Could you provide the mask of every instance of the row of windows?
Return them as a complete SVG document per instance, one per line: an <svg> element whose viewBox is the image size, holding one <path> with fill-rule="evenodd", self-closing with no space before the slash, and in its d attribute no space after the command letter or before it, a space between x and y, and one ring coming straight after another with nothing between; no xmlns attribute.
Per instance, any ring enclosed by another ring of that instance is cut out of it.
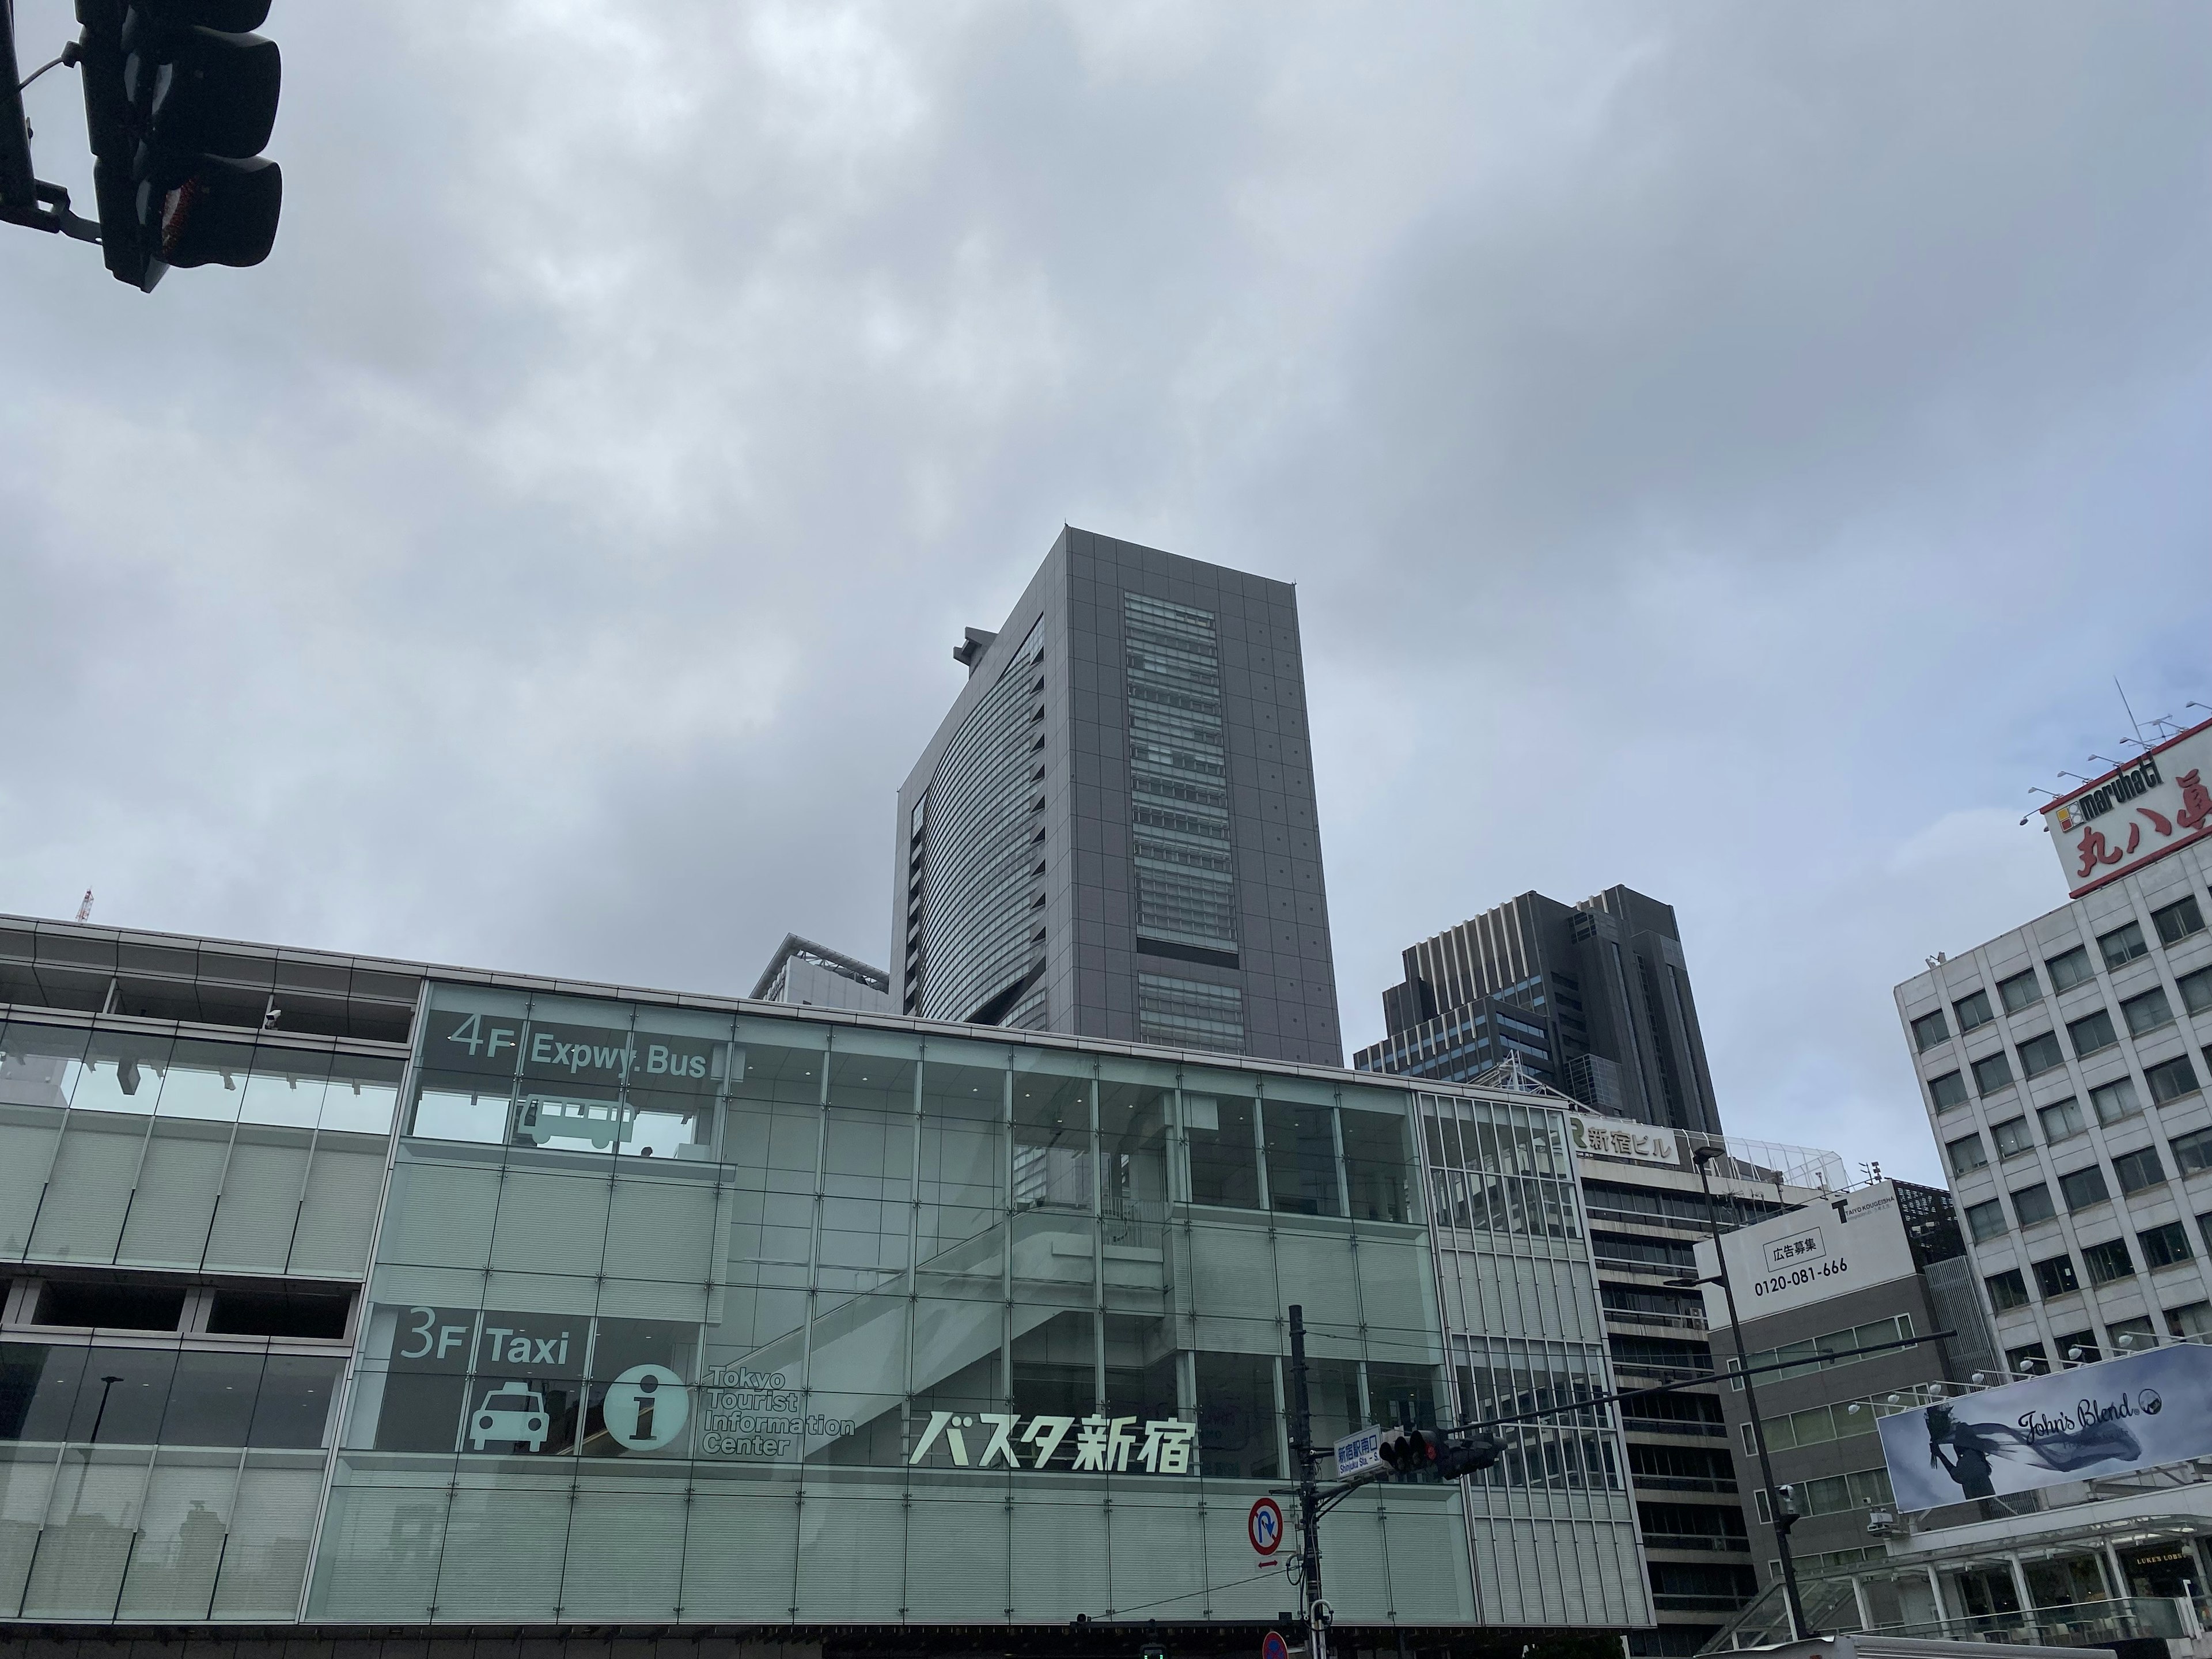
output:
<svg viewBox="0 0 2212 1659"><path fill-rule="evenodd" d="M2093 1327L2056 1336L2053 1342L2058 1357L2068 1363L2094 1363L2109 1353L2125 1353L2159 1345L2161 1338L2158 1325L2148 1314L2110 1323L2105 1342L2100 1343ZM2212 1301L2200 1301L2161 1311L2165 1338L2174 1340L2202 1343L2212 1340ZM2014 1372L2051 1369L2051 1360L2043 1343L2037 1341L2007 1350L2007 1366Z"/></svg>
<svg viewBox="0 0 2212 1659"><path fill-rule="evenodd" d="M2130 1195L2165 1183L2168 1177L2154 1144L2115 1157L2111 1163L2113 1179L2120 1193ZM2094 1164L2059 1176L2056 1184L2069 1213L2075 1213L2110 1201L2112 1193L2101 1167ZM2016 1224L2024 1231L2054 1218L2057 1207L2048 1182L2038 1182L2008 1191ZM2212 1168L2212 1127L2177 1137L2169 1146L2179 1172L2185 1176ZM1993 1199L1966 1207L1963 1216L1976 1243L1988 1242L2009 1231L2002 1202Z"/></svg>
<svg viewBox="0 0 2212 1659"><path fill-rule="evenodd" d="M2153 1103L2163 1105L2197 1092L2198 1077L2187 1054L2146 1069L2143 1076ZM2131 1077L2124 1077L2089 1091L2090 1105L2100 1124L2110 1127L2140 1115L2142 1102ZM2084 1133L2086 1127L2078 1097L2070 1096L2036 1110L2045 1144L2057 1145ZM2025 1114L1991 1126L1989 1135L1999 1159L2004 1162L2034 1151L2036 1144ZM1953 1174L1960 1176L1986 1166L1990 1163L1989 1146L1978 1131L1946 1142L1946 1156ZM2207 1067L2212 1067L2212 1049L2206 1050ZM2205 1167L2194 1163L2185 1169Z"/></svg>
<svg viewBox="0 0 2212 1659"><path fill-rule="evenodd" d="M1779 1381L1872 1357L1856 1354L1853 1350L1902 1341L1915 1335L1910 1315L1900 1314L1890 1318L1825 1334L1774 1348L1752 1351L1746 1363L1731 1358L1728 1368L1739 1370L1741 1362L1758 1366L1799 1359L1799 1364L1765 1374L1771 1380ZM1732 1386L1741 1391L1744 1380L1737 1376Z"/></svg>
<svg viewBox="0 0 2212 1659"><path fill-rule="evenodd" d="M2187 1229L2176 1220L2139 1231L2136 1237L2143 1262L2151 1271L2189 1262L2195 1258ZM2138 1269L2125 1239L2117 1238L2081 1248L2081 1262L2091 1285L2099 1287L2135 1276ZM2062 1250L2058 1255L2029 1264L2037 1295L2046 1300L2079 1291L2081 1285L2072 1255ZM2025 1306L2029 1300L2027 1275L2015 1267L1987 1277L1984 1281L1993 1307L2000 1313ZM2212 1212L2197 1217L2198 1229L2212 1240Z"/></svg>
<svg viewBox="0 0 2212 1659"><path fill-rule="evenodd" d="M2169 947L2204 929L2205 924L2197 900L2193 893L2151 914L2154 926L2162 943ZM2139 922L2130 921L2099 937L2098 949L2108 969L2117 969L2148 953L2148 947ZM2062 993L2094 977L2087 947L2078 945L2045 961L2055 992ZM2042 1000L2042 994L2034 969L2030 968L1998 982L1996 988L2005 1013L2016 1014ZM1987 991L1978 988L1951 1004L1959 1034L1965 1035L1990 1023L1994 1018ZM1923 1053L1950 1036L1943 1012L1939 1010L1914 1020L1911 1027L1917 1048Z"/></svg>
<svg viewBox="0 0 2212 1659"><path fill-rule="evenodd" d="M2163 988L2154 988L2122 1003L2122 1014L2131 1036L2143 1038L2175 1024L2176 1015ZM2110 1012L2102 1008L2069 1023L2066 1028L2075 1059L2087 1059L2118 1045L2118 1030ZM2031 1079L2062 1066L2065 1060L2055 1031L2045 1031L2021 1042L2016 1048L2020 1076ZM1971 1063L1975 1093L1985 1097L2002 1091L2015 1082L2013 1059L2002 1049ZM2212 1012L2212 967L2195 971L2177 982L2187 1012L2192 1015ZM1929 1080L1929 1093L1939 1114L1963 1106L1969 1097L1964 1076L1955 1070ZM2178 1076L2194 1075L2185 1059L2179 1068Z"/></svg>
<svg viewBox="0 0 2212 1659"><path fill-rule="evenodd" d="M1894 1501L1886 1467L1877 1468L1796 1483L1795 1492L1798 1516L1810 1516L1892 1506ZM1768 1494L1762 1488L1754 1494L1762 1523L1773 1523Z"/></svg>

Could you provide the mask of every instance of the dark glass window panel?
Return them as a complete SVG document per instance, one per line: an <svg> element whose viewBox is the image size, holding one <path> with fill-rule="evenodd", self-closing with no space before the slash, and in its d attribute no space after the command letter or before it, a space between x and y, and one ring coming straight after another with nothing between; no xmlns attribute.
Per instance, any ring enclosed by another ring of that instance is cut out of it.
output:
<svg viewBox="0 0 2212 1659"><path fill-rule="evenodd" d="M1957 1175L1985 1166L1989 1161L1984 1142L1978 1133L1958 1139L1948 1143L1946 1150L1952 1173Z"/></svg>
<svg viewBox="0 0 2212 1659"><path fill-rule="evenodd" d="M1978 1092L1985 1097L2010 1085L2013 1079L2008 1058L2004 1052L2001 1051L1974 1062L1972 1068Z"/></svg>
<svg viewBox="0 0 2212 1659"><path fill-rule="evenodd" d="M311 1356L270 1355L267 1359L247 1443L257 1448L315 1449L324 1444L341 1371L340 1360ZM430 1449L447 1450L449 1441Z"/></svg>
<svg viewBox="0 0 2212 1659"><path fill-rule="evenodd" d="M2136 1270L2132 1258L2124 1240L2116 1239L2083 1247L2082 1258L2093 1284L2100 1285L2134 1275Z"/></svg>
<svg viewBox="0 0 2212 1659"><path fill-rule="evenodd" d="M2027 1305L2030 1299L2022 1274L2018 1269L2009 1269L1985 1279L1993 1308L2001 1312Z"/></svg>
<svg viewBox="0 0 2212 1659"><path fill-rule="evenodd" d="M2169 946L2194 933L2203 930L2205 924L2196 897L2190 895L2153 913L2152 919L2161 942Z"/></svg>
<svg viewBox="0 0 2212 1659"><path fill-rule="evenodd" d="M2139 923L2130 922L2100 936L2097 942L2107 969L2115 969L2146 954L2148 948Z"/></svg>
<svg viewBox="0 0 2212 1659"><path fill-rule="evenodd" d="M2207 967L2184 976L2177 981L2177 988L2180 991L2185 1008L2193 1015L2212 1010L2212 967Z"/></svg>
<svg viewBox="0 0 2212 1659"><path fill-rule="evenodd" d="M2081 1133L2084 1127L2078 1101L2075 1097L2070 1097L2038 1109L2037 1115L2046 1142L2056 1143Z"/></svg>
<svg viewBox="0 0 2212 1659"><path fill-rule="evenodd" d="M2118 1041L2116 1029L2108 1010L2100 1008L2089 1015L2069 1023L2067 1029L2075 1056L2085 1057L2114 1045Z"/></svg>
<svg viewBox="0 0 2212 1659"><path fill-rule="evenodd" d="M2078 1291L2080 1285L2071 1255L2061 1255L2032 1264L2039 1294L2046 1299Z"/></svg>
<svg viewBox="0 0 2212 1659"><path fill-rule="evenodd" d="M2163 1182L2165 1174L2154 1147L2146 1147L2114 1158L2113 1164L2114 1173L2121 1192L2131 1194Z"/></svg>
<svg viewBox="0 0 2212 1659"><path fill-rule="evenodd" d="M2161 1103L2196 1092L2199 1084L2191 1062L2185 1054L2146 1069L2145 1079L2154 1102Z"/></svg>
<svg viewBox="0 0 2212 1659"><path fill-rule="evenodd" d="M2212 1128L2205 1128L2176 1138L2171 1145L2177 1168L2185 1175L2212 1167Z"/></svg>
<svg viewBox="0 0 2212 1659"><path fill-rule="evenodd" d="M2101 1169L2093 1166L2061 1177L2059 1184L2069 1211L2078 1211L2109 1200L2109 1193Z"/></svg>
<svg viewBox="0 0 2212 1659"><path fill-rule="evenodd" d="M1967 1206L1964 1213L1970 1232L1977 1242L1982 1242L2002 1235L2008 1231L2002 1205L1993 1199L1984 1202Z"/></svg>
<svg viewBox="0 0 2212 1659"><path fill-rule="evenodd" d="M1994 1016L1986 991L1978 989L1953 1005L1960 1033L1969 1032L1990 1022Z"/></svg>
<svg viewBox="0 0 2212 1659"><path fill-rule="evenodd" d="M2191 1261L2193 1255L2185 1230L2179 1221L2141 1231L2138 1237L2147 1262L2153 1269Z"/></svg>
<svg viewBox="0 0 2212 1659"><path fill-rule="evenodd" d="M261 1379L263 1355L186 1352L179 1355L158 1437L163 1444L205 1447L235 1447L246 1444Z"/></svg>
<svg viewBox="0 0 2212 1659"><path fill-rule="evenodd" d="M2038 1182L2032 1186L2015 1190L2010 1195L2020 1225L2026 1228L2050 1219L2056 1215L2056 1208L2048 1187L2045 1183Z"/></svg>
<svg viewBox="0 0 2212 1659"><path fill-rule="evenodd" d="M2154 988L2127 1000L2121 1005L2123 1015L2131 1035L2139 1036L2172 1024L2174 1018L2169 1001L2162 988Z"/></svg>
<svg viewBox="0 0 2212 1659"><path fill-rule="evenodd" d="M2048 1362L2043 1343L2036 1342L2006 1351L2006 1363L2008 1369L2015 1373L2039 1372L2048 1370Z"/></svg>
<svg viewBox="0 0 2212 1659"><path fill-rule="evenodd" d="M1997 987L2002 1006L2008 1013L2014 1013L2039 1001L2041 997L2040 987L2033 969L2030 969L2000 981Z"/></svg>
<svg viewBox="0 0 2212 1659"><path fill-rule="evenodd" d="M1254 1100L1232 1096L1186 1093L1182 1101L1188 1139L1192 1199L1196 1203L1255 1209L1259 1202L1257 1141L1255 1137Z"/></svg>
<svg viewBox="0 0 2212 1659"><path fill-rule="evenodd" d="M2070 1363L2080 1364L2094 1363L2101 1359L2102 1352L2093 1328L2056 1337L2055 1346L2058 1353Z"/></svg>
<svg viewBox="0 0 2212 1659"><path fill-rule="evenodd" d="M1273 1358L1264 1356L1200 1352L1195 1355L1199 1428L1199 1455L1205 1475L1215 1478L1276 1479L1279 1471Z"/></svg>
<svg viewBox="0 0 2212 1659"><path fill-rule="evenodd" d="M86 1374L79 1389L70 1428L70 1439L94 1443L147 1445L155 1444L177 1358L173 1351L103 1348L89 1350Z"/></svg>
<svg viewBox="0 0 2212 1659"><path fill-rule="evenodd" d="M1939 1113L1953 1109L1966 1103L1968 1097L1963 1077L1960 1073L1954 1071L1929 1080L1927 1085L1931 1100Z"/></svg>
<svg viewBox="0 0 2212 1659"><path fill-rule="evenodd" d="M467 1378L460 1375L394 1371L386 1375L374 1443L378 1450L449 1453L455 1449L460 1418L468 1395Z"/></svg>
<svg viewBox="0 0 2212 1659"><path fill-rule="evenodd" d="M90 1349L27 1343L0 1344L0 1441L59 1442L65 1437Z"/></svg>
<svg viewBox="0 0 2212 1659"><path fill-rule="evenodd" d="M1917 1050L1923 1052L1948 1038L1949 1034L1944 1013L1939 1010L1912 1020L1911 1027Z"/></svg>
<svg viewBox="0 0 2212 1659"><path fill-rule="evenodd" d="M1328 1106L1268 1100L1262 1103L1269 1202L1273 1210L1334 1218L1343 1212L1338 1188L1334 1109Z"/></svg>
<svg viewBox="0 0 2212 1659"><path fill-rule="evenodd" d="M2035 1143L2026 1118L2022 1115L1993 1126L1990 1132L1998 1158L2007 1159L2032 1150Z"/></svg>
<svg viewBox="0 0 2212 1659"><path fill-rule="evenodd" d="M656 1321L605 1318L599 1320L592 1366L592 1378L586 1393L581 1451L590 1456L683 1454L690 1446L690 1435L680 1432L661 1447L647 1443L660 1437L671 1405L656 1398L666 1388L683 1393L685 1382L694 1376L698 1339L696 1326ZM672 1408L679 1413L689 1411L688 1401L678 1400ZM550 1407L555 1389L549 1385L547 1395ZM615 1412L616 1422L609 1424L609 1410Z"/></svg>
<svg viewBox="0 0 2212 1659"><path fill-rule="evenodd" d="M1413 1158L1407 1127L1403 1115L1366 1111L1346 1106L1340 1110L1340 1118L1352 1219L1407 1223L1414 1219L1411 1204Z"/></svg>
<svg viewBox="0 0 2212 1659"><path fill-rule="evenodd" d="M2085 946L2078 946L2047 960L2046 965L2055 991L2062 993L2094 978L2095 974Z"/></svg>
<svg viewBox="0 0 2212 1659"><path fill-rule="evenodd" d="M2024 1041L2020 1047L2019 1053L2022 1074L2033 1078L2063 1065L2063 1054L2055 1032L2044 1032Z"/></svg>

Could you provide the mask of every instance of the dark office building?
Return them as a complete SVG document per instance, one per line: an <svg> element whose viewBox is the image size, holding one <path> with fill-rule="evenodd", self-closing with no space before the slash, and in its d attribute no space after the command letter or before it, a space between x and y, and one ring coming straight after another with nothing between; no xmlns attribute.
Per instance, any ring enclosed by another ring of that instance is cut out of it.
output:
<svg viewBox="0 0 2212 1659"><path fill-rule="evenodd" d="M1592 1107L1658 1126L1718 1134L1721 1126L1674 913L1669 905L1617 885L1572 907L1531 891L1409 948L1403 954L1406 981L1382 994L1389 1037L1355 1056L1355 1067L1448 1078L1474 1075L1515 1053L1545 1080Z"/></svg>
<svg viewBox="0 0 2212 1659"><path fill-rule="evenodd" d="M1339 1065L1342 1058L1294 589L1291 585L1066 528L999 630L970 629L954 652L969 680L899 793L893 1007L912 1015Z"/></svg>

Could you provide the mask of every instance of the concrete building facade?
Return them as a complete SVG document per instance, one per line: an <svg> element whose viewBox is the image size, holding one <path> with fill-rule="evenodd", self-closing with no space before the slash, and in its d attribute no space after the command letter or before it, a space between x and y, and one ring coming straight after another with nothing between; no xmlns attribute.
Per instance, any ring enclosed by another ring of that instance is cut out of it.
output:
<svg viewBox="0 0 2212 1659"><path fill-rule="evenodd" d="M954 653L969 677L899 793L895 858L893 1005L914 1016L1340 1065L1342 1056L1295 590L1289 585L1072 528L1064 530L1018 602L996 630L972 629Z"/></svg>

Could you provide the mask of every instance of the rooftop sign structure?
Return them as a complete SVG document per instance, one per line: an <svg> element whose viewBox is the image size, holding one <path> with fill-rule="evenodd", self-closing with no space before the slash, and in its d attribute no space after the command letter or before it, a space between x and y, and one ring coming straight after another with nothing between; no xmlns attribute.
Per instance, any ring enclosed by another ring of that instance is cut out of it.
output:
<svg viewBox="0 0 2212 1659"><path fill-rule="evenodd" d="M2212 720L2147 750L2139 759L2097 778L2071 795L2055 799L2043 812L2068 882L2069 896L2076 898L2212 833Z"/></svg>

